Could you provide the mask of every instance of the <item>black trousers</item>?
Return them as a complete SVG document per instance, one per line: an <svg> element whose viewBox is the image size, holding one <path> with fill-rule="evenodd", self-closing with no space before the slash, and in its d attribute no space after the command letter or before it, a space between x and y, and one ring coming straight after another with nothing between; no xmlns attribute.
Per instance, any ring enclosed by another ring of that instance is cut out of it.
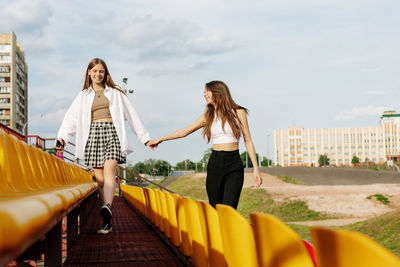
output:
<svg viewBox="0 0 400 267"><path fill-rule="evenodd" d="M207 170L206 186L209 202L214 207L218 204L224 204L229 205L236 209L239 201L241 191L243 186L244 176L244 168L240 157L239 150L231 151L215 151L213 150L209 160Z"/></svg>

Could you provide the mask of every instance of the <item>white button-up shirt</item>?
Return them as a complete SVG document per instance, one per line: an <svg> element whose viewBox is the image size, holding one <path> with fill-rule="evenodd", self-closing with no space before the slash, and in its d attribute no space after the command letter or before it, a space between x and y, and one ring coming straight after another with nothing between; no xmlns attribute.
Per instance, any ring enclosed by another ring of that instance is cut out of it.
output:
<svg viewBox="0 0 400 267"><path fill-rule="evenodd" d="M65 140L66 145L76 133L76 142L75 157L79 159L84 159L84 152L88 138L91 124L91 109L95 94L94 90L90 86L87 90L81 91L75 99L66 113L64 119L58 132L57 138ZM114 125L120 142L122 155L126 156L133 151L128 139L125 121L128 121L129 125L140 141L144 144L151 139L150 138L149 134L133 107L130 103L126 95L115 89L107 87L104 91L104 94L109 101L109 107L112 119Z"/></svg>

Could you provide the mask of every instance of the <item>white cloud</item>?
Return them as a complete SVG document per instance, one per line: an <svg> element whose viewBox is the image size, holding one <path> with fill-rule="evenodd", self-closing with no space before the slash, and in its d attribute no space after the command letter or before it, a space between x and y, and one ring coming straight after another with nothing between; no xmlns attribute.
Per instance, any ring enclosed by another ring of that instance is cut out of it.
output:
<svg viewBox="0 0 400 267"><path fill-rule="evenodd" d="M0 16L1 20L0 27L0 32L8 32L11 30L18 32L41 33L43 29L49 22L49 20L52 15L52 11L49 5L45 1L41 0L18 0L16 1L10 1L10 4L2 7L0 10Z"/></svg>
<svg viewBox="0 0 400 267"><path fill-rule="evenodd" d="M365 72L370 73L379 72L384 70L387 68L384 66L379 66L375 67L369 66L365 66L361 68L361 72Z"/></svg>
<svg viewBox="0 0 400 267"><path fill-rule="evenodd" d="M350 109L346 109L341 111L335 118L335 120L353 120L362 117L378 117L383 114L383 112L387 110L391 110L392 109L386 106L366 106L364 107L354 107Z"/></svg>
<svg viewBox="0 0 400 267"><path fill-rule="evenodd" d="M137 51L139 60L155 60L159 61L164 59L189 56L195 54L208 56L225 53L235 48L234 41L216 31L214 32L208 31L189 21L184 20L156 19L149 15L141 17L136 17L128 21L124 20L117 21L117 44L127 49L134 49Z"/></svg>
<svg viewBox="0 0 400 267"><path fill-rule="evenodd" d="M386 95L390 94L386 91L372 90L368 91L365 91L364 94L367 95L375 95L377 96L382 95Z"/></svg>
<svg viewBox="0 0 400 267"><path fill-rule="evenodd" d="M235 45L233 41L225 37L224 37L217 33L202 33L204 34L193 39L188 41L188 45L191 50L196 53L203 55L210 55L224 53L233 49Z"/></svg>

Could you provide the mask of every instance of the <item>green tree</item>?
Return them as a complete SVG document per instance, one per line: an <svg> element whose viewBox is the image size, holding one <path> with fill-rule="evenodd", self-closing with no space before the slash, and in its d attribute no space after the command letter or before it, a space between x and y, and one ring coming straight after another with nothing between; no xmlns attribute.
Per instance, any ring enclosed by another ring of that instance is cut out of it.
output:
<svg viewBox="0 0 400 267"><path fill-rule="evenodd" d="M326 154L322 155L320 155L318 162L320 167L323 166L329 166L330 162L330 160Z"/></svg>
<svg viewBox="0 0 400 267"><path fill-rule="evenodd" d="M247 152L247 151L244 152L240 154L240 155L242 162L243 166L246 167L246 153L247 155L247 159L248 167L251 168L253 167L253 165L251 161L250 157ZM256 153L257 163L258 161L259 155L260 154Z"/></svg>
<svg viewBox="0 0 400 267"><path fill-rule="evenodd" d="M139 174L142 173L151 175L156 176L168 176L169 170L171 169L171 165L169 162L162 160L152 159L148 159L143 162L140 162L136 163L133 167L131 162L128 163L127 168L128 169L133 171ZM128 174L127 177L129 179L133 179L133 175Z"/></svg>
<svg viewBox="0 0 400 267"><path fill-rule="evenodd" d="M208 162L212 152L212 148L210 148L204 151L202 159L200 161L200 165L201 163L200 167L202 171L205 171L207 168Z"/></svg>
<svg viewBox="0 0 400 267"><path fill-rule="evenodd" d="M188 159L182 161L177 163L176 165L176 169L179 170L195 170L196 168L195 163Z"/></svg>
<svg viewBox="0 0 400 267"><path fill-rule="evenodd" d="M139 174L142 173L148 173L148 171L145 164L143 162L139 162L135 164L132 169L133 171Z"/></svg>
<svg viewBox="0 0 400 267"><path fill-rule="evenodd" d="M269 159L265 157L262 158L261 166L266 167L271 166L272 164L272 160Z"/></svg>
<svg viewBox="0 0 400 267"><path fill-rule="evenodd" d="M168 170L170 170L171 166L167 161L154 159L148 159L144 161L144 164L147 170L146 174L147 173L153 176L167 176L168 174Z"/></svg>
<svg viewBox="0 0 400 267"><path fill-rule="evenodd" d="M354 165L356 165L360 163L360 159L355 155L353 155L351 163Z"/></svg>

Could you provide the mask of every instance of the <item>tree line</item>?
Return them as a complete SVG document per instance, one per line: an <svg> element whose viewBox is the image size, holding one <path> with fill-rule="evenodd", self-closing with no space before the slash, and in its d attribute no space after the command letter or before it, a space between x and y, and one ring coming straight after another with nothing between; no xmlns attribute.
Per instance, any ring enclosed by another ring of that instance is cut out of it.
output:
<svg viewBox="0 0 400 267"><path fill-rule="evenodd" d="M176 170L194 170L200 172L205 172L207 169L207 164L212 152L212 148L205 150L202 158L199 162L194 162L188 159L178 162L174 167L168 162L164 160L154 159L148 159L142 162L138 162L133 165L130 161L127 165L126 168L137 173L148 174L154 176L167 176L173 167ZM253 168L253 165L247 152L247 151L240 154L244 168L245 167ZM260 158L261 162L261 166L271 166L272 162L271 160L265 157ZM256 154L257 158L257 162L259 162L259 154ZM131 178L129 174L127 179Z"/></svg>

